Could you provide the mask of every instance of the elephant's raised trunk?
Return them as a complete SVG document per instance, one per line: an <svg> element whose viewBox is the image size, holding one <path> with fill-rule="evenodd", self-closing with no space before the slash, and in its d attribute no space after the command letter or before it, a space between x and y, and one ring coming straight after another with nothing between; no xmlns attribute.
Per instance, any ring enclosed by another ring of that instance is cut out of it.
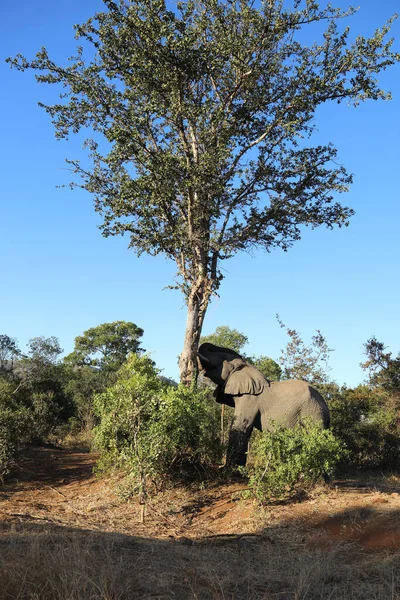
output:
<svg viewBox="0 0 400 600"><path fill-rule="evenodd" d="M200 353L198 351L197 355L199 359L202 369L204 369L209 366L210 366L210 360L206 357Z"/></svg>

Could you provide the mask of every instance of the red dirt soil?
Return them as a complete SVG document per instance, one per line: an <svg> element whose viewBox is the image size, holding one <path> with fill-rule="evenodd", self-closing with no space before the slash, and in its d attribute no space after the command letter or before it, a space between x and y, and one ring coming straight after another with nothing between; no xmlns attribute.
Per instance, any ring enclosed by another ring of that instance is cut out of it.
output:
<svg viewBox="0 0 400 600"><path fill-rule="evenodd" d="M15 526L27 528L36 524L61 526L94 531L114 532L147 537L192 540L219 537L221 541L225 538L261 535L266 536L272 528L283 528L295 525L302 532L304 543L310 547L324 547L340 542L353 542L369 550L400 549L400 486L397 477L390 485L380 477L361 483L359 479L335 481L332 485L319 488L310 499L295 504L260 507L251 500L243 500L241 492L246 488L244 483L218 483L206 487L176 488L160 492L146 504L144 522L141 522L141 508L136 501L123 502L116 493L118 482L114 479L98 478L93 473L97 455L92 453L46 448L29 448L13 476L0 490L0 535Z"/></svg>

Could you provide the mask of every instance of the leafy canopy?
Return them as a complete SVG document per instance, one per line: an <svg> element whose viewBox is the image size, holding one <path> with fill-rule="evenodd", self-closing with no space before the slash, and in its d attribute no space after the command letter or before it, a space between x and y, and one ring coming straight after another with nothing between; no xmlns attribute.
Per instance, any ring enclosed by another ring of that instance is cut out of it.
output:
<svg viewBox="0 0 400 600"><path fill-rule="evenodd" d="M229 348L237 352L237 353L241 353L242 349L248 342L248 338L242 333L235 329L233 329L228 326L218 326L215 331L215 332L207 336L202 336L199 343L209 342L222 347Z"/></svg>
<svg viewBox="0 0 400 600"><path fill-rule="evenodd" d="M104 470L121 469L127 476L124 495L139 491L145 495L147 480L151 479L161 483L188 475L204 477L209 469L217 465L221 457L221 449L218 439L219 420L215 402L209 399L206 391L197 391L181 385L177 388L170 386L160 378L152 360L147 356L138 357L132 354L118 372L115 383L95 398L94 409L99 421L95 431L95 444L101 455L98 467Z"/></svg>
<svg viewBox="0 0 400 600"><path fill-rule="evenodd" d="M400 404L400 352L395 358L391 352L387 352L385 345L374 336L365 343L365 352L368 359L360 366L369 372L369 377L370 381L373 386L381 387L396 397Z"/></svg>
<svg viewBox="0 0 400 600"><path fill-rule="evenodd" d="M132 322L117 321L110 323L105 323L89 329L80 336L76 337L74 351L66 357L67 363L71 363L83 365L90 365L105 370L115 371L121 366L126 359L129 353L137 354L143 351L139 344L144 331Z"/></svg>
<svg viewBox="0 0 400 600"><path fill-rule="evenodd" d="M245 470L249 477L249 487L253 495L261 502L273 500L286 500L309 487L320 478L333 475L337 465L346 455L345 444L329 430L323 429L317 424L311 420L296 425L291 430L275 424L273 433L265 432L252 440L250 453L251 459Z"/></svg>
<svg viewBox="0 0 400 600"><path fill-rule="evenodd" d="M347 190L352 178L336 161L337 151L331 144L313 146L308 141L316 127L314 119L317 107L328 101L345 102L355 105L367 99L385 99L391 96L379 87L376 75L400 59L391 49L392 40L387 40L392 18L370 38L359 36L350 43L349 28L339 30L338 21L355 13L308 0L266 0L258 7L245 0L193 0L178 3L171 11L163 0L104 0L105 9L74 29L80 44L66 66L56 65L43 47L31 62L21 55L7 60L19 70L35 69L38 81L62 86L61 102L44 107L52 119L58 140L83 130L92 130L95 136L85 142L93 161L92 168L83 167L79 161L70 161L74 171L82 176L82 186L94 195L96 209L103 217L102 231L105 236L128 233L131 247L138 253L164 254L176 262L181 285L186 294L201 281L210 294L218 288L222 275L219 263L239 251L259 246L269 251L277 246L286 250L301 236L301 226L346 226L353 211L333 200L337 193ZM327 26L319 41L304 43L303 29L318 22Z"/></svg>
<svg viewBox="0 0 400 600"><path fill-rule="evenodd" d="M262 355L257 357L246 358L246 360L252 363L268 380L275 381L279 381L282 375L282 370L275 360L267 356Z"/></svg>
<svg viewBox="0 0 400 600"><path fill-rule="evenodd" d="M200 338L200 343L209 342L222 347L229 348L242 355L245 360L249 362L262 372L268 380L279 380L283 371L273 359L263 355L259 356L247 356L243 352L243 347L249 343L248 337L244 334L236 329L233 329L228 326L218 326L212 334Z"/></svg>
<svg viewBox="0 0 400 600"><path fill-rule="evenodd" d="M326 339L318 329L312 338L311 345L307 346L304 342L299 332L286 326L281 320L278 314L276 315L279 325L286 330L289 340L279 360L283 368L283 379L301 379L313 384L326 384L329 380L329 361L330 355L333 351L328 345Z"/></svg>
<svg viewBox="0 0 400 600"><path fill-rule="evenodd" d="M38 336L29 340L28 345L29 349L28 354L31 360L36 361L40 361L44 363L48 363L55 364L59 356L63 351L57 337L53 336L46 338L43 336Z"/></svg>
<svg viewBox="0 0 400 600"><path fill-rule="evenodd" d="M18 347L16 339L11 337L6 334L0 334L0 368L7 367L9 361L13 362L14 359L21 356L22 354Z"/></svg>

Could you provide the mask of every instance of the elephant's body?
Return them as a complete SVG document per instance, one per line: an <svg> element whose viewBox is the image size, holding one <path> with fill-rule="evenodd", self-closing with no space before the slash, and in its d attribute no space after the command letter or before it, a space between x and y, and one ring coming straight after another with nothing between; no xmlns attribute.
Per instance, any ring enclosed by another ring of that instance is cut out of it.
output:
<svg viewBox="0 0 400 600"><path fill-rule="evenodd" d="M291 380L280 382L271 382L260 395L251 397L245 396L237 397L235 405L242 413L246 413L246 401L255 400L258 408L261 430L271 430L271 422L276 422L286 427L291 428L302 419L309 417L316 421L320 422L325 427L329 426L329 411L327 405L318 391L310 386L305 381ZM244 407L239 409L240 404Z"/></svg>
<svg viewBox="0 0 400 600"><path fill-rule="evenodd" d="M200 346L198 354L201 366L205 371L205 375L218 384L214 394L216 401L235 408L230 434L227 456L227 464L231 466L245 466L249 438L254 427L263 431L271 431L275 423L290 428L309 417L325 428L329 427L330 419L329 409L319 392L304 381L294 380L279 382L270 382L254 367L246 362L234 351L205 343Z"/></svg>

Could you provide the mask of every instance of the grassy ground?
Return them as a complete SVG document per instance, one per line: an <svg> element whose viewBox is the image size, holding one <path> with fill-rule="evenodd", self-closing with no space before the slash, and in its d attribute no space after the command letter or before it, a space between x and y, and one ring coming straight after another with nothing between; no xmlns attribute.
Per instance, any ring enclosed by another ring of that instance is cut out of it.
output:
<svg viewBox="0 0 400 600"><path fill-rule="evenodd" d="M97 479L91 472L96 456L87 453L43 448L32 450L27 454L14 479L0 490L0 599L43 600L132 599L172 599L359 600L400 600L400 484L398 478L386 479L376 475L367 479L356 476L335 482L331 487L322 487L306 502L282 506L257 507L252 501L241 499L242 483L224 483L202 488L166 490L157 495L146 507L144 522L141 522L141 507L134 502L123 504L115 493L115 480Z"/></svg>

